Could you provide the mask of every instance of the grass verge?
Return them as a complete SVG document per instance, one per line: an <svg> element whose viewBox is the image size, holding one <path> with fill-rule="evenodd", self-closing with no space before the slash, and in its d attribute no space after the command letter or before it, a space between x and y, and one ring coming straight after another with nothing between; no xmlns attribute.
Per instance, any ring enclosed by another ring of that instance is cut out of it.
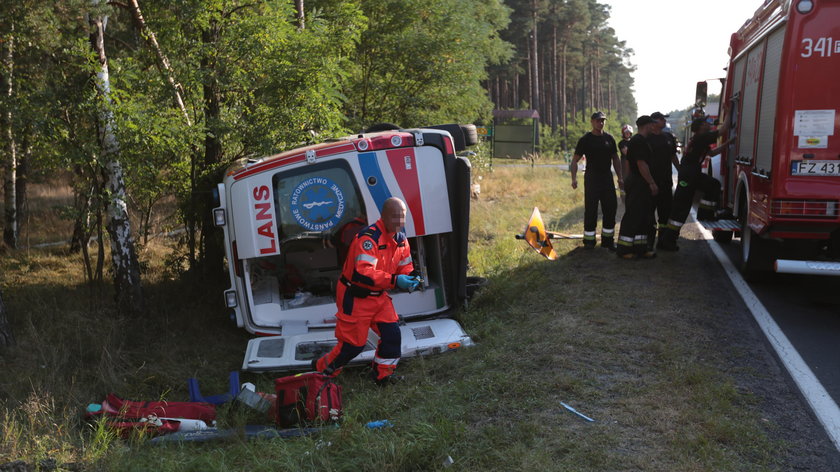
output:
<svg viewBox="0 0 840 472"><path fill-rule="evenodd" d="M714 268L684 269L691 257L661 257L652 261L620 261L605 250L583 251L577 241L557 241L558 261L545 261L512 237L521 230L534 205L540 208L550 230L581 232L582 192L570 190L568 174L555 168L499 168L484 175L480 199L472 203L470 273L489 278L489 283L457 317L478 345L458 352L404 362L400 369L410 380L387 390L375 388L358 368L342 373L346 409L343 424L312 437L292 440L231 440L219 443L153 446L141 439L122 441L97 424L85 424L80 417L86 403L101 401L109 390L135 400L187 400L186 377L197 376L206 392L226 391L226 373L239 367L248 335L228 322L220 301L200 280L169 280L161 263L168 248L146 248L146 292L151 310L140 320L116 316L101 294L107 287L87 288L78 258L58 251L24 251L3 257L0 279L19 345L0 356L3 380L0 384L0 463L16 460L86 470L226 471L231 470L363 470L396 471L462 470L699 471L781 470L786 444L772 438L772 425L762 418L759 405L762 400L743 387L733 360L749 356L719 334L728 328L733 307L725 300L707 303L716 288L702 283ZM256 420L232 408L221 410L223 424L235 426ZM264 391L271 389L272 375L244 375ZM388 418L396 425L384 430L366 430L365 422ZM590 423L564 409L562 401L596 420ZM740 376L761 376L761 372L738 370Z"/></svg>

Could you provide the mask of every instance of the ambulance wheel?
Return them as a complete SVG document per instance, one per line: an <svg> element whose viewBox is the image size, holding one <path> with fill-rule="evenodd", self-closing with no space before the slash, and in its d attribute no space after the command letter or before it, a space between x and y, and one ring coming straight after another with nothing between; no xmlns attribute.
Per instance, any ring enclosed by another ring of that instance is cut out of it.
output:
<svg viewBox="0 0 840 472"><path fill-rule="evenodd" d="M741 222L741 253L740 270L745 279L750 280L754 280L768 273L772 270L774 261L773 252L773 242L769 240L762 238L751 229L747 223L747 212L745 208L740 218Z"/></svg>
<svg viewBox="0 0 840 472"><path fill-rule="evenodd" d="M727 244L731 242L733 238L733 231L717 230L712 230L713 239L719 243L723 244Z"/></svg>
<svg viewBox="0 0 840 472"><path fill-rule="evenodd" d="M464 124L460 125L462 132L464 136L465 144L467 147L475 145L479 143L478 136L476 126L473 124Z"/></svg>

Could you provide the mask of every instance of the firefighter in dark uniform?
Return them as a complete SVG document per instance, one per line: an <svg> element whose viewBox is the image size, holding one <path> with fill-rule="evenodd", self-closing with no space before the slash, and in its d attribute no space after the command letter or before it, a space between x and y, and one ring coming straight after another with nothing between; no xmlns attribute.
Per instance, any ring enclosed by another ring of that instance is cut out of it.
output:
<svg viewBox="0 0 840 472"><path fill-rule="evenodd" d="M377 384L384 385L400 378L393 374L401 355L401 334L396 313L387 290L397 288L408 291L416 289L420 282L414 271L408 240L402 230L405 223L406 206L399 198L389 198L383 205L380 219L357 234L350 246L336 291L337 319L335 333L338 343L327 355L313 362L314 369L329 375L337 375L341 368L362 352L367 341L369 327L380 337L374 360L373 376Z"/></svg>
<svg viewBox="0 0 840 472"><path fill-rule="evenodd" d="M623 172L622 175L626 175L625 170L625 166L628 144L633 135L633 128L630 124L626 124L622 126L622 138L618 145L622 169Z"/></svg>
<svg viewBox="0 0 840 472"><path fill-rule="evenodd" d="M698 209L697 216L699 220L715 219L715 212L720 197L721 185L719 181L702 171L702 164L706 158L719 154L735 137L729 139L716 148L711 149L719 137L719 131L711 131L711 125L706 118L695 118L691 124L692 136L687 146L679 168L678 181L673 200L672 210L666 227L660 231L658 247L665 250L678 250L677 241L681 229L685 222L690 211L694 198L695 191L700 190L703 194Z"/></svg>
<svg viewBox="0 0 840 472"><path fill-rule="evenodd" d="M642 115L635 121L639 133L632 137L628 145L627 159L629 171L625 181L626 198L624 215L621 221L619 237L616 252L619 257L626 259L634 259L638 257L651 258L655 257L655 252L650 249L647 241L654 223L652 209L652 199L658 192L658 188L650 171L649 164L652 158L652 150L648 141L654 121L650 116Z"/></svg>
<svg viewBox="0 0 840 472"><path fill-rule="evenodd" d="M624 184L614 138L603 130L606 118L603 112L598 111L591 116L592 130L578 140L570 166L572 189L577 189L577 177L578 163L582 157L586 157L586 169L584 175L585 188L584 193L584 247L593 248L596 243L596 229L599 203L602 211L602 223L601 246L611 250L615 248L614 239L615 217L617 209L617 200L611 167L615 169L620 190L624 188Z"/></svg>
<svg viewBox="0 0 840 472"><path fill-rule="evenodd" d="M656 214L654 222L658 222L657 228L660 232L666 227L671 211L673 195L672 165L679 169L679 161L677 157L677 142L675 138L670 132L664 131L668 115L664 115L660 112L656 112L650 115L655 122L648 138L653 154L650 164L650 170L659 190L658 194L653 197L653 210ZM648 238L648 244L652 249L656 236L656 230Z"/></svg>
<svg viewBox="0 0 840 472"><path fill-rule="evenodd" d="M622 176L626 176L629 175L629 165L627 161L627 151L630 140L633 135L633 127L628 124L622 125L622 138L618 144L619 153ZM626 194L624 189L621 189L621 195L622 203L624 203L626 198Z"/></svg>

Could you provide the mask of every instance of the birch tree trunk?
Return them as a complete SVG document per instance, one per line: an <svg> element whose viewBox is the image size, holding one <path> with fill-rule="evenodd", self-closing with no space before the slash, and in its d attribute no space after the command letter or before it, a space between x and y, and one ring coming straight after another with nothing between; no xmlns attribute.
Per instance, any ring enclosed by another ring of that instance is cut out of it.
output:
<svg viewBox="0 0 840 472"><path fill-rule="evenodd" d="M4 81L6 96L6 109L3 115L3 125L7 143L7 158L4 164L5 175L4 184L4 222L3 239L6 245L12 248L17 248L18 242L18 229L17 218L16 187L17 153L13 124L12 102L14 90L13 85L14 59L14 27L7 41L3 57Z"/></svg>
<svg viewBox="0 0 840 472"><path fill-rule="evenodd" d="M296 13L298 24L298 29L301 30L305 29L305 19L304 4L304 0L295 0L295 5Z"/></svg>
<svg viewBox="0 0 840 472"><path fill-rule="evenodd" d="M138 29L140 33L147 41L157 55L161 72L172 90L176 106L180 109L185 119L188 126L192 126L183 98L182 87L176 81L168 58L163 52L157 40L154 32L148 28L142 15L138 0L129 0L129 6Z"/></svg>
<svg viewBox="0 0 840 472"><path fill-rule="evenodd" d="M143 310L143 302L138 263L127 210L125 185L122 166L119 160L120 154L119 144L116 137L114 118L111 108L109 70L104 45L104 37L108 16L100 13L93 13L89 20L92 27L91 42L100 64L97 76L96 85L100 98L100 124L101 160L104 164L103 175L108 194L108 216L107 227L111 242L111 253L117 305L121 310L138 311ZM101 0L93 0L94 10Z"/></svg>

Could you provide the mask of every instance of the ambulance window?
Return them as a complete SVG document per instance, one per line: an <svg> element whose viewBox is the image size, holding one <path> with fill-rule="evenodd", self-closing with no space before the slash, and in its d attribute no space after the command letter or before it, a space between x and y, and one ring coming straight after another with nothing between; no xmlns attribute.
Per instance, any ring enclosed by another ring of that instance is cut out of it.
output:
<svg viewBox="0 0 840 472"><path fill-rule="evenodd" d="M277 207L281 242L292 238L312 236L317 232L319 237L334 236L346 225L365 220L365 211L364 204L349 167L345 161L337 160L309 166L289 172L282 172L274 175L273 180L275 203Z"/></svg>

